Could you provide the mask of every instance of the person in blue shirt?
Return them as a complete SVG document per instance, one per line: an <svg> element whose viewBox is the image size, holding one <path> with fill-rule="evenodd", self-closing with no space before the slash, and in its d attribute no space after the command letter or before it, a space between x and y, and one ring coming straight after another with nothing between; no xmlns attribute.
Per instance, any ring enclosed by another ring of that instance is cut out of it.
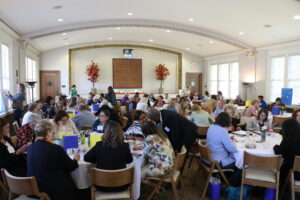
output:
<svg viewBox="0 0 300 200"><path fill-rule="evenodd" d="M100 133L104 133L107 126L110 120L110 112L107 110L103 110L99 113L98 118L94 123L92 127L93 130L96 131Z"/></svg>
<svg viewBox="0 0 300 200"><path fill-rule="evenodd" d="M264 100L264 98L261 94L259 97L258 95L258 99L260 103L260 108L265 109L267 109L267 104Z"/></svg>

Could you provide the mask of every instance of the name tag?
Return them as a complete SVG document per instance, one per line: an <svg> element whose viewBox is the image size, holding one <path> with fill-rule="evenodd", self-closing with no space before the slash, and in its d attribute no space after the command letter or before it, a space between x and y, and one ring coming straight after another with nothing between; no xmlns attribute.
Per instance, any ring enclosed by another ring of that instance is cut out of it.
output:
<svg viewBox="0 0 300 200"><path fill-rule="evenodd" d="M167 132L169 132L171 130L167 127L166 127L163 129Z"/></svg>
<svg viewBox="0 0 300 200"><path fill-rule="evenodd" d="M98 125L97 128L98 131L103 131L103 126L102 125Z"/></svg>

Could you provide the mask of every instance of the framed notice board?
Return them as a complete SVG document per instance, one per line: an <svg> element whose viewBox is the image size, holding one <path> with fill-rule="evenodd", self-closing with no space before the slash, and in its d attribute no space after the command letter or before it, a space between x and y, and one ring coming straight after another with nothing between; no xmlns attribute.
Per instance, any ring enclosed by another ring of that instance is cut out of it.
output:
<svg viewBox="0 0 300 200"><path fill-rule="evenodd" d="M114 58L113 61L113 87L116 88L142 88L142 59L122 59Z"/></svg>

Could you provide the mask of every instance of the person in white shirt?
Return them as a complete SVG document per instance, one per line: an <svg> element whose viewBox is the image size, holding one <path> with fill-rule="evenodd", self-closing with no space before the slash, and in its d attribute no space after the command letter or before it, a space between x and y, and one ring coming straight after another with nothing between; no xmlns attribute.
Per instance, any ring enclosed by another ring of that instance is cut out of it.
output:
<svg viewBox="0 0 300 200"><path fill-rule="evenodd" d="M189 117L190 120L194 122L197 126L203 127L207 127L214 122L212 121L214 121L208 113L208 112L205 111L201 109L201 107L195 104L192 107L192 113Z"/></svg>
<svg viewBox="0 0 300 200"><path fill-rule="evenodd" d="M173 99L169 98L169 94L167 93L165 93L165 99L164 97L165 102L169 104L172 100Z"/></svg>
<svg viewBox="0 0 300 200"><path fill-rule="evenodd" d="M137 103L136 110L140 110L146 112L148 112L148 107L147 102L148 104L148 99L146 97L142 97L140 101Z"/></svg>
<svg viewBox="0 0 300 200"><path fill-rule="evenodd" d="M107 96L103 96L103 98L101 102L99 107L101 108L103 105L107 105L111 108L112 108L112 104L108 101Z"/></svg>
<svg viewBox="0 0 300 200"><path fill-rule="evenodd" d="M32 103L28 106L28 110L23 117L22 124L22 126L28 123L29 123L29 117L32 115L37 115L38 117L38 118L42 119L42 118L39 113L40 109L39 111L39 107L37 103Z"/></svg>

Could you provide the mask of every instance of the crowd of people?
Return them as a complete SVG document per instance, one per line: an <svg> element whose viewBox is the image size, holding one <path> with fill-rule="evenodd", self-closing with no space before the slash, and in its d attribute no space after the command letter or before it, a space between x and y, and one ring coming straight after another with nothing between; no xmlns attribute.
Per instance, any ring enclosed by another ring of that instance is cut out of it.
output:
<svg viewBox="0 0 300 200"><path fill-rule="evenodd" d="M53 143L54 139L59 139L61 134L70 132L78 135L81 130L88 127L93 131L104 134L102 141L98 142L84 157L84 161L94 163L98 169L112 170L125 168L133 159L129 146L124 140L132 140L141 141L143 145L139 147L143 152L146 162L142 169L142 177L152 176L160 177L175 164L175 155L184 145L188 150L193 145L198 137L198 127L209 127L207 134L206 143L210 150L212 159L217 161L223 169L235 169L231 181L233 185L239 185L240 170L235 167L235 161L231 154L237 151L236 145L228 133L242 129L256 131L265 126L269 126L267 105L262 95L252 102L243 113L237 113L235 104L239 106L245 106L245 101L239 96L234 100L226 100L220 91L215 95L211 95L206 91L204 97L196 93L190 96L177 96L173 99L167 94L157 96L137 93L132 96L125 94L118 104L114 90L110 85L107 94L94 95L90 92L87 99L81 98L76 89L76 85L72 85L69 100L66 95L60 95L56 97L47 97L44 103L36 102L29 104L27 111L24 115L22 121L20 115L25 107L14 107L14 115L21 125L16 134L18 140L14 145L9 136L9 123L5 118L0 118L0 168L5 168L12 174L16 176L35 176L41 191L48 193L51 199L58 200L76 199L76 188L70 176L70 172L77 168L80 157L77 153L72 160L63 148ZM282 166L281 181L292 167L295 155L300 155L299 147L297 148L299 138L300 109L293 114L293 119L288 120L283 124L282 131L283 139L281 144L274 146L274 152L283 156L284 161ZM23 102L25 94L22 86L20 83L17 95L12 96L9 92L5 94L12 102ZM254 117L255 120L243 127L240 123L241 117ZM125 190L128 186L114 188L96 188L105 192L120 191ZM125 106L129 124L124 124L122 111L120 106ZM281 99L277 98L271 106L283 106Z"/></svg>

